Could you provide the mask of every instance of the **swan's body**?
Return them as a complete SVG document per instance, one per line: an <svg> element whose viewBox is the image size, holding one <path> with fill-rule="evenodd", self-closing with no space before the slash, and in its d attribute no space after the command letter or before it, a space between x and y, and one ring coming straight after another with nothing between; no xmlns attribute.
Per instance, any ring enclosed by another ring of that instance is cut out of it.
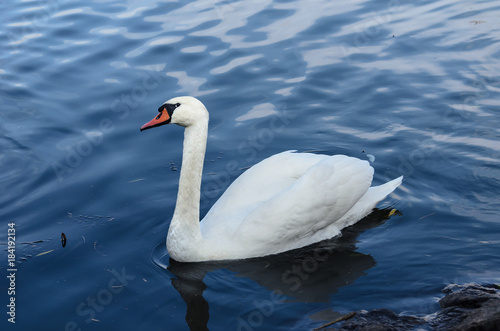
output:
<svg viewBox="0 0 500 331"><path fill-rule="evenodd" d="M402 176L377 187L370 187L374 171L367 161L341 155L330 156L290 151L277 154L256 164L235 180L199 223L200 190L208 127L208 112L200 101L191 97L180 97L169 100L163 104L157 117L143 126L141 130L173 122L185 127L183 155L176 206L167 237L167 250L172 258L181 262L192 262L214 260L240 259L270 255L305 246L338 235L343 228L353 224L370 213L376 204L401 184Z"/></svg>

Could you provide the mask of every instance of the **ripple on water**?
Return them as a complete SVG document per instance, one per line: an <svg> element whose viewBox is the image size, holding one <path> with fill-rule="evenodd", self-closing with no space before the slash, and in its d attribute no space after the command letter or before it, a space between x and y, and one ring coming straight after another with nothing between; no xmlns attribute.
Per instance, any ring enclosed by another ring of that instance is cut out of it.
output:
<svg viewBox="0 0 500 331"><path fill-rule="evenodd" d="M61 328L74 321L77 327L155 329L159 324L185 330L186 319L200 323L190 327L224 329L254 322L258 305L276 295L285 296L261 322L269 329L319 326L326 317L350 311L383 307L426 314L434 310L441 288L449 282L498 282L498 235L499 129L498 110L500 89L498 19L500 8L494 1L471 2L446 0L411 2L361 0L349 3L262 0L257 2L200 1L182 2L140 1L75 1L15 2L0 11L0 100L0 180L5 189L0 197L1 218L16 222L20 241L35 243L21 247L23 276L18 279L19 321L22 329ZM347 233L337 241L287 255L234 263L182 265L169 261L164 241L174 208L182 151L182 129L176 126L140 133L139 126L153 117L160 103L176 95L197 95L208 107L211 117L202 190L203 215L238 174L264 158L284 150L312 151L328 154L345 154L371 160L377 184L404 174L404 184L383 203L403 212L354 235ZM299 273L314 266L314 249L334 247L335 255L317 265L317 272ZM112 298L87 322L92 310L85 300L112 292ZM126 285L108 288L114 270L130 276ZM59 240L62 231L69 239L64 249Z"/></svg>

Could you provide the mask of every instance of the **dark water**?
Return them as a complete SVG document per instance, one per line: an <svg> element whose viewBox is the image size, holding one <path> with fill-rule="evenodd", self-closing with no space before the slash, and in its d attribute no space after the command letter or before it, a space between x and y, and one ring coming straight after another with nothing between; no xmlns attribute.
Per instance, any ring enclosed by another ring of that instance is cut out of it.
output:
<svg viewBox="0 0 500 331"><path fill-rule="evenodd" d="M309 330L353 310L383 308L423 316L436 310L441 288L450 283L500 282L499 162L500 48L500 5L495 1L357 1L346 3L327 1L195 1L186 3L163 1L75 1L49 0L2 3L0 14L0 145L1 289L1 329L36 330L192 330ZM227 263L181 264L169 261L164 241L175 202L182 147L182 130L178 127L165 127L141 133L138 128L153 117L162 102L176 95L195 95L207 105L211 118L202 192L203 215L241 170L277 152L292 149L349 155L372 160L377 184L404 174L404 184L378 207L399 209L402 214L387 219L387 209L378 212L339 239L278 256ZM8 294L8 223L15 223L16 247L15 295ZM14 296L16 304L15 325L7 321L8 302ZM67 236L66 247L61 247L61 232Z"/></svg>

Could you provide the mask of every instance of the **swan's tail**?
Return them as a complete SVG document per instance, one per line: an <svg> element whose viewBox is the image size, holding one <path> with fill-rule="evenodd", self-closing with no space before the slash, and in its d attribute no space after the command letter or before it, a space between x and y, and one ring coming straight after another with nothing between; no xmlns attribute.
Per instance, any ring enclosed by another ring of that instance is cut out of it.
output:
<svg viewBox="0 0 500 331"><path fill-rule="evenodd" d="M335 222L336 226L341 229L347 226L350 226L369 214L377 204L379 202L396 189L402 182L403 176L399 177L382 185L370 187L367 192L363 195L356 205L343 216L339 221Z"/></svg>
<svg viewBox="0 0 500 331"><path fill-rule="evenodd" d="M403 176L401 176L397 178L384 184L377 186L371 187L365 195L369 195L369 201L371 196L372 197L376 200L375 204L382 200L383 199L388 195L394 191L402 182L403 178Z"/></svg>
<svg viewBox="0 0 500 331"><path fill-rule="evenodd" d="M326 239L331 238L339 234L342 229L348 226L350 226L357 222L372 212L373 208L382 200L396 189L402 182L404 176L402 176L381 185L370 187L357 203L345 214L338 220L327 227L326 230L318 232L316 236L311 241L311 243Z"/></svg>

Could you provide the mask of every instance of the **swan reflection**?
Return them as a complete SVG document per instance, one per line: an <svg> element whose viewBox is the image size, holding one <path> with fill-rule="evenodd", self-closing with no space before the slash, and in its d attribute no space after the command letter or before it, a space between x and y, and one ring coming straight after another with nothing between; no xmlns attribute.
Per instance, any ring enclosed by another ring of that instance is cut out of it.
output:
<svg viewBox="0 0 500 331"><path fill-rule="evenodd" d="M243 260L210 262L192 263L181 263L169 258L166 254L154 262L169 271L168 275L174 288L178 291L187 306L186 321L191 330L206 330L209 319L209 304L203 296L203 292L207 287L203 281L206 274L221 269L225 269L234 273L236 277L244 277L252 280L273 293L272 297L281 302L288 301L311 303L329 302L331 295L337 292L339 288L350 284L363 275L376 264L374 259L369 255L356 252L357 237L364 231L382 224L388 219L389 209L377 210L356 224L343 230L342 236L328 240L303 248L275 255Z"/></svg>

